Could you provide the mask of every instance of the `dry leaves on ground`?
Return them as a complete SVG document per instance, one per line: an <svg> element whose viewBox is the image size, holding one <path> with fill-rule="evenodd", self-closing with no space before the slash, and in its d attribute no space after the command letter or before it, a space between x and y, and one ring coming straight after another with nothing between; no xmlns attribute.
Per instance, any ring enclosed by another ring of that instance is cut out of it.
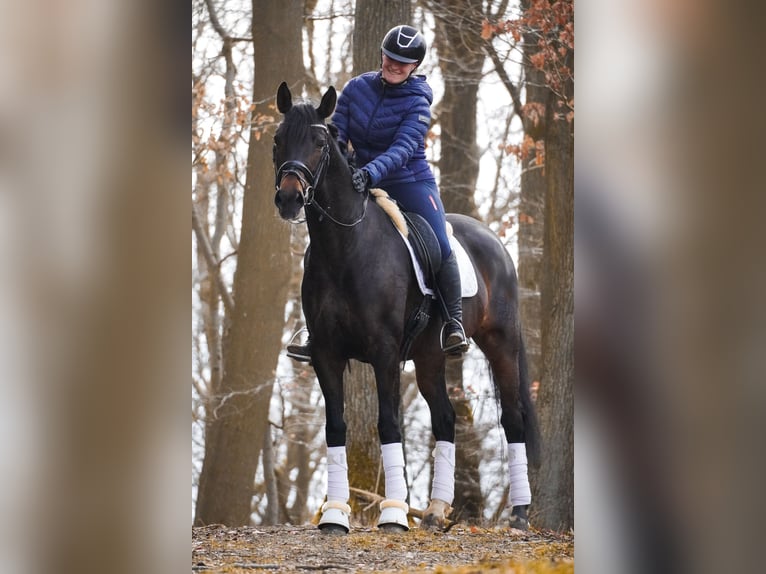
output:
<svg viewBox="0 0 766 574"><path fill-rule="evenodd" d="M508 529L487 529L458 524L447 532L434 532L416 529L400 534L383 533L374 528L356 528L348 536L324 535L313 525L233 528L215 525L192 529L192 570L196 572L237 574L259 572L291 573L317 571L342 573L355 572L439 572L445 574L464 574L476 572L503 572L519 574L570 574L574 572L574 535L533 530L526 532Z"/></svg>

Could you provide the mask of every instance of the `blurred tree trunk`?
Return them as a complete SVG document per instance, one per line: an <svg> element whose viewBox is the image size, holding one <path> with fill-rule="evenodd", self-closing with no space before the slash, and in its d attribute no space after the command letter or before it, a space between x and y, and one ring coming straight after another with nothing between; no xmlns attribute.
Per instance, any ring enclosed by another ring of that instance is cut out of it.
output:
<svg viewBox="0 0 766 574"><path fill-rule="evenodd" d="M444 81L444 94L440 104L438 120L441 130L441 154L438 162L440 193L447 212L459 213L479 218L474 196L479 170L479 154L476 139L478 90L485 58L480 34L483 15L481 2L477 0L435 0L428 3L436 20L435 47L438 52L438 61ZM474 429L472 406L465 394L463 379L463 358L448 361L446 373L450 396L456 412L456 451L454 517L466 521L477 521L481 519L484 504L480 486L479 464L481 449L481 438Z"/></svg>
<svg viewBox="0 0 766 574"><path fill-rule="evenodd" d="M253 111L237 266L234 278L234 307L224 335L224 368L219 396L212 398L217 405L210 414L205 440L205 454L199 484L195 524L221 523L234 526L249 524L254 477L268 424L269 405L276 363L281 346L281 337L289 278L289 228L275 216L272 200L271 140L258 125L257 119L275 115L270 106L280 80L294 82L303 76L302 45L294 40L302 36L303 6L293 3L264 3L253 1L254 76L253 101L258 103Z"/></svg>
<svg viewBox="0 0 766 574"><path fill-rule="evenodd" d="M349 469L349 481L351 486L383 495L385 483L382 474L379 439L377 430L378 404L374 373L370 365L352 361L351 367L346 375L344 385L346 409L345 414L347 426L347 453ZM369 71L379 69L381 63L380 44L386 32L395 25L409 22L411 6L408 0L357 0L356 5L353 44L353 74L357 75ZM366 504L360 505L352 504L355 518L364 524L376 519L378 514L377 506L366 513L361 510Z"/></svg>
<svg viewBox="0 0 766 574"><path fill-rule="evenodd" d="M574 506L573 471L574 457L573 434L574 326L574 164L573 156L574 140L574 122L567 120L559 105L559 98L550 96L546 105L545 154L545 172L546 182L542 298L541 302L543 375L537 401L543 445L541 465L533 486L533 521L537 527L566 531L574 526ZM574 96L573 81L566 81L563 86L563 99L568 102ZM564 63L572 70L573 52L569 51Z"/></svg>

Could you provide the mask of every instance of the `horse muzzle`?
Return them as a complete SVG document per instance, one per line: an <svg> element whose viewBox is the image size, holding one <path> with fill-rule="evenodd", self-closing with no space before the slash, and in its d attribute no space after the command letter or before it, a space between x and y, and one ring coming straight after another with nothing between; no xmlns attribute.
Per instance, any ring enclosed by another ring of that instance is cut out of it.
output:
<svg viewBox="0 0 766 574"><path fill-rule="evenodd" d="M291 185L286 187L280 187L276 192L274 202L278 210L280 217L286 220L293 220L297 218L301 210L305 205L305 198L299 185Z"/></svg>

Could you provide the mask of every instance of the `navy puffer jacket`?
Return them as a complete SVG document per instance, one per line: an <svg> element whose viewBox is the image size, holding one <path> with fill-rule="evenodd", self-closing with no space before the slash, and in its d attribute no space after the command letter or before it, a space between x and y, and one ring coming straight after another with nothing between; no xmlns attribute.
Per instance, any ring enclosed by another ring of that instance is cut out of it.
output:
<svg viewBox="0 0 766 574"><path fill-rule="evenodd" d="M344 146L350 141L356 153L358 167L363 167L369 172L372 187L435 179L425 156L425 137L430 125L430 106L433 100L432 91L424 76L411 76L404 84L390 85L384 82L380 72L370 72L352 78L341 92L332 121L338 127L340 144Z"/></svg>

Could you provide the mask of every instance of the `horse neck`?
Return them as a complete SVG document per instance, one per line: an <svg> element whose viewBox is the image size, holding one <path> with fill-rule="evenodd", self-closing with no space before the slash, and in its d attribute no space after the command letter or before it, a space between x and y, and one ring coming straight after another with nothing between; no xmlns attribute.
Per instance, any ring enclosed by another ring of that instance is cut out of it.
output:
<svg viewBox="0 0 766 574"><path fill-rule="evenodd" d="M306 216L309 233L312 240L322 237L322 245L331 245L337 242L344 244L352 240L357 236L358 228L362 223L355 225L348 225L360 219L365 213L366 194L359 194L354 189L343 157L337 151L333 150L329 167L321 184L315 191L314 201L316 205L307 209ZM326 214L338 221L332 221Z"/></svg>

